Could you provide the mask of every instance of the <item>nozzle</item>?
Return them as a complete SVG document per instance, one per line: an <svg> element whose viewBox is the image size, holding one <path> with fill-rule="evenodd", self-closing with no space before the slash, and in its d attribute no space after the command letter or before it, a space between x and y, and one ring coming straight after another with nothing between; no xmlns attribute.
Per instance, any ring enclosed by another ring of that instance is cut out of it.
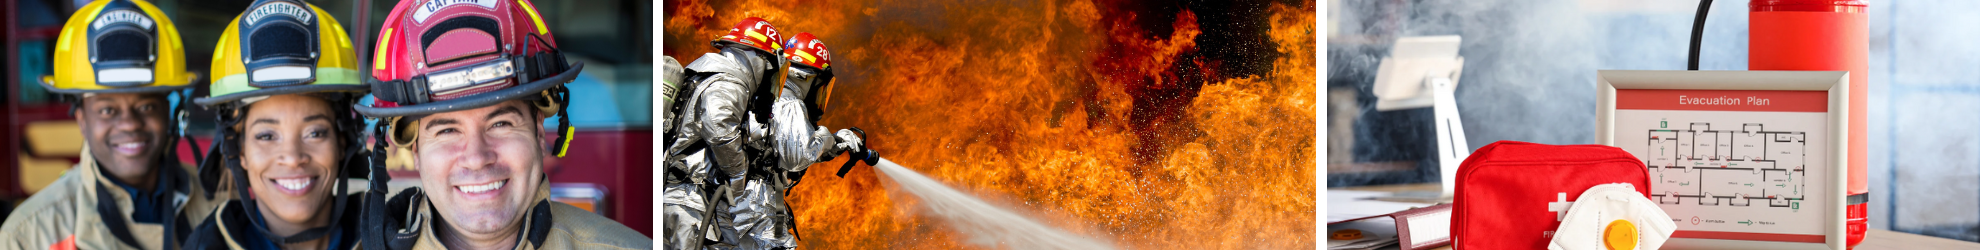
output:
<svg viewBox="0 0 1980 250"><path fill-rule="evenodd" d="M865 146L865 144L861 144L859 150L846 153L851 158L847 160L837 172L836 175L842 178L849 172L851 168L859 163L863 162L869 166L876 165L879 158L876 152ZM861 138L868 138L864 131L856 127L847 128L857 134Z"/></svg>

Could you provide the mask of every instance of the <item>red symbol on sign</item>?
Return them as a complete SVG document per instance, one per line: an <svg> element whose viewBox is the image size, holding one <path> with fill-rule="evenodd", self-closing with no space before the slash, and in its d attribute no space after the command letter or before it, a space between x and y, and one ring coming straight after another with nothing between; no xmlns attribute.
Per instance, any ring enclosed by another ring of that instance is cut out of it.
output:
<svg viewBox="0 0 1980 250"><path fill-rule="evenodd" d="M1694 225L1698 225L1701 221L1699 217L1694 216L1692 219L1692 224Z"/></svg>

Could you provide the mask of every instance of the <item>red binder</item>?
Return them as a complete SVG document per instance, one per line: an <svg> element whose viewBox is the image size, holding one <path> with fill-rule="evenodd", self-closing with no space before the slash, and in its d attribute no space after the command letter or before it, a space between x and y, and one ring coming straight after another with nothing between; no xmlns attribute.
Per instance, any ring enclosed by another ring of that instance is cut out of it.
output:
<svg viewBox="0 0 1980 250"><path fill-rule="evenodd" d="M1451 244L1450 229L1452 214L1452 204L1441 204L1432 206L1412 209L1387 214L1351 219L1328 223L1327 225L1364 220L1372 218L1388 217L1394 219L1399 248L1406 250L1417 250L1430 249Z"/></svg>

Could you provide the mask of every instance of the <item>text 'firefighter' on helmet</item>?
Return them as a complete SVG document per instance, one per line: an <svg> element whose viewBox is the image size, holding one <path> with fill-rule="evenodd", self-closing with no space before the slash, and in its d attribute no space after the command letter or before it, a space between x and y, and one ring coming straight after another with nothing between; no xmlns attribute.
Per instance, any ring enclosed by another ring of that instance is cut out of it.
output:
<svg viewBox="0 0 1980 250"><path fill-rule="evenodd" d="M301 94L320 98L330 105L332 125L339 135L342 158L334 184L331 221L339 221L346 210L355 208L345 202L347 179L366 178L370 170L365 158L363 130L366 122L350 109L370 89L360 81L356 52L346 32L334 17L313 5L299 0L258 0L227 25L214 49L208 97L195 98L193 102L217 111L215 139L205 159L199 161L198 181L211 193L222 183L231 182L237 198L252 203L255 198L248 190L251 182L242 160L244 133L239 130L250 104L278 95ZM249 221L257 224L251 232L275 242L290 243L323 238L339 230L340 224L334 223L286 235L267 230L256 221ZM222 173L231 173L231 178L224 178Z"/></svg>

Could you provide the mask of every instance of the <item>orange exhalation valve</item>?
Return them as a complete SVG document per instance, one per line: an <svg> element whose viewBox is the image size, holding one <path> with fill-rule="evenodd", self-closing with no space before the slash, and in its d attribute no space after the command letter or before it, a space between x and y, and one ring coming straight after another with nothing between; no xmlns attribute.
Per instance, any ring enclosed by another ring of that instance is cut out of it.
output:
<svg viewBox="0 0 1980 250"><path fill-rule="evenodd" d="M1639 240L1639 234L1634 224L1626 220L1617 219L1611 222L1604 231L1603 238L1603 245L1609 250L1634 250Z"/></svg>

